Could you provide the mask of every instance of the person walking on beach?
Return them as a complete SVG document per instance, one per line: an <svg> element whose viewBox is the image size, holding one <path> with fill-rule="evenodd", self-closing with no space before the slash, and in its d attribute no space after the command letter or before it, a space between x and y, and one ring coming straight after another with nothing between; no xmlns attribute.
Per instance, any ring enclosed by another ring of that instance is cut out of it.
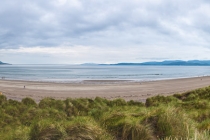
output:
<svg viewBox="0 0 210 140"><path fill-rule="evenodd" d="M24 84L24 88L25 90L25 86Z"/></svg>

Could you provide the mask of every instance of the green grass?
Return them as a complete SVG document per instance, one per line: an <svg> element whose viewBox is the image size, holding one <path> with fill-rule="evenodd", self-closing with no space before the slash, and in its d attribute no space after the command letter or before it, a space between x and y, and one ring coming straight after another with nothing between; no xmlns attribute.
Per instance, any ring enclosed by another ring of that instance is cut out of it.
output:
<svg viewBox="0 0 210 140"><path fill-rule="evenodd" d="M4 95L0 95L0 140L159 140L210 140L210 86L192 91L167 97L161 96L157 96L147 99L145 104L133 101L126 101L122 99L108 100L103 98L97 97L94 99L81 98L77 99L56 100L51 98L42 99L38 104L31 98L24 98L21 102L9 99L8 101Z"/></svg>

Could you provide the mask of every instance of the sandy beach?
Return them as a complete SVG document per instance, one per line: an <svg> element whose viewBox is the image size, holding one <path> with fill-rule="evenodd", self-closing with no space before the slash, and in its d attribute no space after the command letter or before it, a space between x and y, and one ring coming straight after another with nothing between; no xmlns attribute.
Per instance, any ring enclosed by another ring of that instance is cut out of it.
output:
<svg viewBox="0 0 210 140"><path fill-rule="evenodd" d="M0 80L0 91L10 99L20 100L23 98L28 97L32 98L38 102L41 98L50 97L57 99L76 98L88 98L103 97L109 99L122 98L126 100L132 100L144 102L147 98L152 96L159 95L165 95L163 96L171 95L177 93L182 93L191 90L208 86L210 85L210 76L205 77L187 78L168 80L153 81L147 82L123 81L116 81L110 80L106 81L100 80L95 80L83 81L79 83L58 83L42 82L22 81Z"/></svg>

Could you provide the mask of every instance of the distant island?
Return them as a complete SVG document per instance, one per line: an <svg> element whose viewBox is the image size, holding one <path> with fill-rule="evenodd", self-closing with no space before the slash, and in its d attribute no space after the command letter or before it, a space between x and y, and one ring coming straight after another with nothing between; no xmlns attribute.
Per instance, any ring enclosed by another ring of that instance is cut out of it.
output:
<svg viewBox="0 0 210 140"><path fill-rule="evenodd" d="M179 60L165 60L167 61L162 61L160 62L154 61L139 63L124 63L108 64L98 64L101 65L141 65L148 66L152 65L155 66L153 65L158 66L210 66L210 60L191 60L187 61Z"/></svg>
<svg viewBox="0 0 210 140"><path fill-rule="evenodd" d="M4 63L0 61L0 65L10 65L8 63Z"/></svg>

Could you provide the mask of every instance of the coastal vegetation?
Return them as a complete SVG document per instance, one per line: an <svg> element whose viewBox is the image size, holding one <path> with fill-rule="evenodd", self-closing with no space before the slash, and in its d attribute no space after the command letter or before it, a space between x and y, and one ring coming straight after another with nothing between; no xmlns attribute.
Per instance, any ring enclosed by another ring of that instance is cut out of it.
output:
<svg viewBox="0 0 210 140"><path fill-rule="evenodd" d="M176 94L172 96L156 96L147 99L145 104L140 102L130 101L127 102L122 99L108 100L103 98L97 97L94 99L81 98L77 99L56 100L51 98L46 98L37 103L32 98L25 98L19 101L8 99L3 95L0 95L0 139L3 140L210 140L210 87L206 87L181 94Z"/></svg>

